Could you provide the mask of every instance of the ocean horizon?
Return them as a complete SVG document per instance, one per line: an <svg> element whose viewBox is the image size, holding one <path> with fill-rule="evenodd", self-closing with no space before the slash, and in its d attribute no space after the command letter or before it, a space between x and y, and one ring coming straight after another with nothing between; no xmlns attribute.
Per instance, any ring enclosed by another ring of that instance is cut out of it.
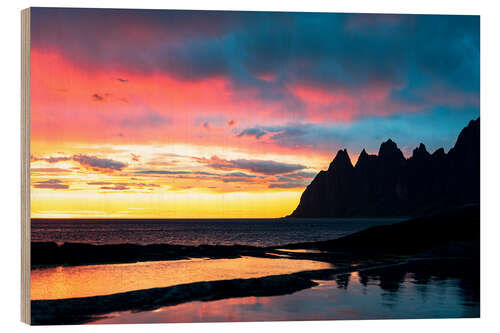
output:
<svg viewBox="0 0 500 333"><path fill-rule="evenodd" d="M224 245L277 246L291 243L320 241L334 239L365 229L372 226L394 224L404 219L400 218L327 218L323 219L313 218L289 219L181 219L72 219L32 219L31 234L31 242L46 242L67 243L71 242L95 244L95 245L128 243L145 245L152 244L168 244L197 246L202 245Z"/></svg>

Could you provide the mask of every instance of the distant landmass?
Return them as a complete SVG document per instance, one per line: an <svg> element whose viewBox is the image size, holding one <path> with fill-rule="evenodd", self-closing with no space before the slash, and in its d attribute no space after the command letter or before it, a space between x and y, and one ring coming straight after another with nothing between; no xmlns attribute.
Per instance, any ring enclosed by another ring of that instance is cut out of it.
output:
<svg viewBox="0 0 500 333"><path fill-rule="evenodd" d="M378 155L370 155L363 149L354 167L346 150L339 150L327 171L320 171L302 194L299 205L289 217L312 217L316 218L331 217L378 217L417 216L468 204L479 204L480 194L480 119L473 120L461 131L453 148L447 153L441 148L430 154L423 143L413 150L412 156L406 159L396 143L390 139L381 144Z"/></svg>

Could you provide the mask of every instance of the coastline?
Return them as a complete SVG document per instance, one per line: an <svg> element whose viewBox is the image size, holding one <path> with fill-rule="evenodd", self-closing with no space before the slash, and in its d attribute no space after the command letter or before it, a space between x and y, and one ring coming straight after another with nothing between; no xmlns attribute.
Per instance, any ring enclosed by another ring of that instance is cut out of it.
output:
<svg viewBox="0 0 500 333"><path fill-rule="evenodd" d="M113 257L115 262L131 262L143 260L175 260L179 258L186 259L198 257L221 258L238 258L243 256L262 257L279 260L285 254L287 259L323 261L334 264L335 268L267 276L258 278L223 280L182 284L164 288L155 288L101 296L51 300L32 300L32 324L76 324L95 320L96 316L101 316L112 312L133 310L144 311L194 301L209 301L228 298L252 296L275 296L289 294L316 286L316 280L330 280L341 274L415 264L419 262L437 262L445 264L456 261L466 261L479 268L479 206L467 206L431 216L413 219L388 226L372 227L335 240L321 242L299 243L273 247L229 246L200 246L196 247L165 245L144 246L127 244L112 246L73 244L67 245L80 251L70 253L76 256L85 253L90 254L78 262L74 261L61 262L58 256L39 256L38 267L47 267L51 265L87 265L91 259L95 260L102 249L114 248ZM99 264L111 263L110 257L102 256ZM427 236L424 240L415 230L423 230ZM62 246L57 249L66 249ZM307 251L313 249L319 251Z"/></svg>
<svg viewBox="0 0 500 333"><path fill-rule="evenodd" d="M125 311L150 311L167 306L173 306L194 301L206 302L232 298L255 296L257 297L286 295L317 286L317 280L332 280L349 273L356 272L383 271L391 268L422 264L437 265L462 265L465 261L470 267L479 267L479 258L467 257L436 257L434 258L411 258L400 260L374 262L370 264L340 268L309 271L304 271L296 273L270 276L260 278L224 280L184 284L163 288L154 288L102 296L76 298L53 300L41 300L31 301L32 313L32 325L57 325L80 324L94 321L110 313Z"/></svg>

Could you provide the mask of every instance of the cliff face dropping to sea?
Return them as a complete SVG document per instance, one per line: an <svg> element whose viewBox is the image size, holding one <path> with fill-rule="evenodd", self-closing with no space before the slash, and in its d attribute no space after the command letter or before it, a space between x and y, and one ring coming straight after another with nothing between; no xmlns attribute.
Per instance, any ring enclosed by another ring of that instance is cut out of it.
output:
<svg viewBox="0 0 500 333"><path fill-rule="evenodd" d="M443 147L430 154L423 143L414 150L412 156L406 159L401 151L391 139L381 144L378 155L370 155L362 151L355 166L353 166L346 150L339 150L327 171L320 171L302 194L299 205L289 217L372 217L413 216L471 203L479 203L480 189L480 118L471 121L460 133L454 147L446 154Z"/></svg>

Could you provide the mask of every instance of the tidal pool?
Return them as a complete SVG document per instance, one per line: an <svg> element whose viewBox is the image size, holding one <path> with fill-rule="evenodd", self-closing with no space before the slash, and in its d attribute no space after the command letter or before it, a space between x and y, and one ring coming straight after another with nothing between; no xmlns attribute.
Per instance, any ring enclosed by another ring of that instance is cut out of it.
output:
<svg viewBox="0 0 500 333"><path fill-rule="evenodd" d="M166 287L186 283L243 278L254 278L273 275L286 274L307 270L312 270L332 268L331 264L316 261L279 258L274 259L250 257L243 257L234 259L198 259L167 261L157 261L122 264L92 265L33 269L31 273L31 300L43 300L106 295L123 292L160 287Z"/></svg>
<svg viewBox="0 0 500 333"><path fill-rule="evenodd" d="M206 302L198 301L160 308L152 311L137 312L127 311L108 314L105 318L97 318L93 323L103 324L112 323L212 322L303 320L339 320L425 318L448 318L479 317L479 272L478 267L457 262L446 266L441 264L421 267L400 267L338 275L334 281L320 281L318 286L287 295L270 297L245 297Z"/></svg>

